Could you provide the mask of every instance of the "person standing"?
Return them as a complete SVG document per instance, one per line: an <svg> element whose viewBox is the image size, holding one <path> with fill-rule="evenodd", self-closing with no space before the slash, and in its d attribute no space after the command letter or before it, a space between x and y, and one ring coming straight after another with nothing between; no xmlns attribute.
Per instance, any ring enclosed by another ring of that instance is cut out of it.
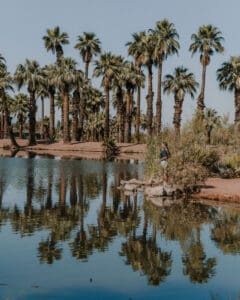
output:
<svg viewBox="0 0 240 300"><path fill-rule="evenodd" d="M170 152L168 146L169 145L165 142L163 142L162 145L160 153L160 160L161 166L163 170L163 180L167 182L168 178L167 169L168 164L168 160L170 156Z"/></svg>

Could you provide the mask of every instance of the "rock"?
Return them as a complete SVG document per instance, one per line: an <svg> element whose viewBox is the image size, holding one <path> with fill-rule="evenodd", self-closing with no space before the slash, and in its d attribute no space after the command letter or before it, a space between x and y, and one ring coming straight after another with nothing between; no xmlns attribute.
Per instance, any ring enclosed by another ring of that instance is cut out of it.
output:
<svg viewBox="0 0 240 300"><path fill-rule="evenodd" d="M175 189L171 187L164 187L166 194L166 195L172 197L170 196L174 196L175 192Z"/></svg>
<svg viewBox="0 0 240 300"><path fill-rule="evenodd" d="M128 183L124 185L124 190L129 191L136 191L137 189L137 185L135 184L130 184Z"/></svg>
<svg viewBox="0 0 240 300"><path fill-rule="evenodd" d="M162 196L166 196L166 192L163 186L156 186L152 187L146 187L144 193L149 197Z"/></svg>

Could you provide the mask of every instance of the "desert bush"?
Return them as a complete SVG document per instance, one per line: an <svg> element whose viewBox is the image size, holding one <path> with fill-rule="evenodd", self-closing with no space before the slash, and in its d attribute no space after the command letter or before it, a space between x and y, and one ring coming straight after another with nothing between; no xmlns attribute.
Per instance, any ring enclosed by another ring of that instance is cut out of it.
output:
<svg viewBox="0 0 240 300"><path fill-rule="evenodd" d="M108 158L112 157L118 154L119 150L119 149L114 139L112 138L105 138L103 144L104 149L107 157Z"/></svg>
<svg viewBox="0 0 240 300"><path fill-rule="evenodd" d="M163 171L161 168L159 155L162 141L166 141L170 147L171 157L168 162L168 171L169 182L186 186L193 185L198 183L204 181L209 174L219 162L219 154L214 150L205 147L205 145L200 143L195 134L183 134L179 140L174 139L174 133L168 131L164 137L164 132L160 137L152 139L148 146L144 164L145 177L148 179L157 178L161 177Z"/></svg>

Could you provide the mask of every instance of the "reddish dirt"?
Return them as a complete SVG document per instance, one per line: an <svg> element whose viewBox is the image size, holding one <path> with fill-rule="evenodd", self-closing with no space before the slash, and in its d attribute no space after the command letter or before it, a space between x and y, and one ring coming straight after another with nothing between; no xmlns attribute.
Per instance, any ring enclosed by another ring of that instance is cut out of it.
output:
<svg viewBox="0 0 240 300"><path fill-rule="evenodd" d="M206 181L202 188L200 193L198 194L193 195L194 198L201 199L205 199L223 201L240 202L240 178L232 179L210 178L206 180Z"/></svg>

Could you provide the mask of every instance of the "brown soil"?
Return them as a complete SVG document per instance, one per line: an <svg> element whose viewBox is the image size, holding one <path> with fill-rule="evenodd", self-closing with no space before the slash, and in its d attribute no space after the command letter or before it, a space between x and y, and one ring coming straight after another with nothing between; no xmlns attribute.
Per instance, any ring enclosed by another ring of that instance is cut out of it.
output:
<svg viewBox="0 0 240 300"><path fill-rule="evenodd" d="M201 192L198 194L193 195L194 198L200 199L204 199L222 201L226 201L236 202L240 203L240 178L232 179L210 178L209 178L202 187Z"/></svg>
<svg viewBox="0 0 240 300"><path fill-rule="evenodd" d="M28 142L27 140L17 139L18 144L23 147L25 151L30 151L35 153L39 155L51 155L56 156L62 158L79 158L96 159L100 159L104 158L104 149L101 142L87 142L83 143L77 142L73 142L66 144L62 142L48 144L40 142L36 145L31 147L27 146ZM117 158L120 159L128 159L143 160L146 149L146 144L139 144L121 143L116 145L119 147L120 152ZM0 149L2 148L10 147L10 140L6 139L2 139L0 142ZM0 155L11 156L12 151L8 150L0 150ZM15 155L21 157L27 156L27 152L20 151Z"/></svg>

